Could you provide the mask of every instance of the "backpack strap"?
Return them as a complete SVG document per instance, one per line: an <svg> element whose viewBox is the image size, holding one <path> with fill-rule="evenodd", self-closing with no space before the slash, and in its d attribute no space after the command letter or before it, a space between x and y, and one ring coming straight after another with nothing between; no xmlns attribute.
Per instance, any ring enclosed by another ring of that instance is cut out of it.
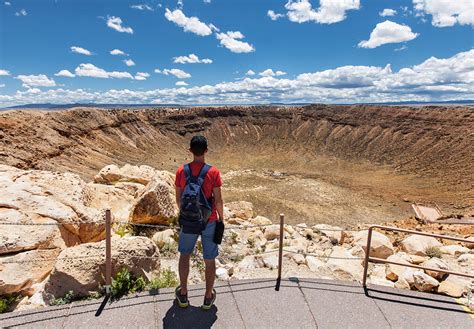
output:
<svg viewBox="0 0 474 329"><path fill-rule="evenodd" d="M189 180L192 176L192 172L189 164L185 164L184 167L184 171L186 184L188 184Z"/></svg>
<svg viewBox="0 0 474 329"><path fill-rule="evenodd" d="M205 177L210 169L211 167L210 165L206 164L204 164L200 171L199 175L197 176L202 179L203 182L205 178Z"/></svg>

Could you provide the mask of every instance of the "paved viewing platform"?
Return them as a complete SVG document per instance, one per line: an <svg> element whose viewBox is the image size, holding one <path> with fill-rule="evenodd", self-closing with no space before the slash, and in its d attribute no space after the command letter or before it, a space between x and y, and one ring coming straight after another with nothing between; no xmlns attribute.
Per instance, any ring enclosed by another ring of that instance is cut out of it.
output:
<svg viewBox="0 0 474 329"><path fill-rule="evenodd" d="M186 309L180 309L174 302L174 289L163 289L127 296L101 307L102 300L82 301L62 306L19 312L8 313L0 315L0 327L43 328L208 328L391 328L474 328L474 315L452 298L444 296L370 285L366 293L360 283L314 279L286 279L281 282L280 291L275 291L275 279L260 279L239 281L221 282L216 283L217 299L215 305L210 311L203 311L200 307L203 299L204 285L191 286L189 292L190 306Z"/></svg>

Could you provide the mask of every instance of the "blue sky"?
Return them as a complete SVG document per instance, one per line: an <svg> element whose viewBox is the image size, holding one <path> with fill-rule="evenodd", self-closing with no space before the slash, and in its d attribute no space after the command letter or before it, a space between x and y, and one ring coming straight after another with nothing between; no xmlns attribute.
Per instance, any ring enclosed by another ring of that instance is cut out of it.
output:
<svg viewBox="0 0 474 329"><path fill-rule="evenodd" d="M43 0L2 0L0 4L0 106L47 102L58 103L83 102L114 103L177 103L198 104L292 102L313 102L340 103L415 100L421 101L463 99L474 99L474 6L470 0L452 0L447 4L441 0L384 1L380 0L305 0L290 1L250 0L115 1ZM116 48L117 56L109 53Z"/></svg>

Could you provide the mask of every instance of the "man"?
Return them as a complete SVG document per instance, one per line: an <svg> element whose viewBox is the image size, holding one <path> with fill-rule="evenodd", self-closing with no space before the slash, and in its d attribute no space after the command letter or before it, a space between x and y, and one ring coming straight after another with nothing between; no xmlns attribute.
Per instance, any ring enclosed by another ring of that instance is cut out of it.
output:
<svg viewBox="0 0 474 329"><path fill-rule="evenodd" d="M211 212L207 224L201 234L201 241L203 249L203 256L205 264L205 271L206 289L202 308L206 310L211 308L216 298L216 293L213 288L215 279L215 259L218 255L218 246L214 241L214 234L217 220L223 220L223 203L221 193L222 182L220 173L218 169L214 167L210 167L204 177L202 185L202 191L206 199L210 200ZM193 154L193 160L186 169L184 165L177 169L175 184L177 205L181 210L181 197L186 185L186 170L190 170L193 177L201 175L201 171L205 166L205 156L208 150L206 138L198 134L191 139L189 151ZM179 263L180 286L176 290L176 297L180 307L187 307L189 303L187 296L187 283L190 265L190 257L194 249L199 234L194 234L184 233L182 228L180 233L178 251L180 252Z"/></svg>

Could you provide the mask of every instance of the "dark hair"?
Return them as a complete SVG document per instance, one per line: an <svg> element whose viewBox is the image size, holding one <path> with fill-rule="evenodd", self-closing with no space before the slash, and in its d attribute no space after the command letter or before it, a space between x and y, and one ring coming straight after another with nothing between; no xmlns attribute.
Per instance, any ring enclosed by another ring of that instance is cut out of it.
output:
<svg viewBox="0 0 474 329"><path fill-rule="evenodd" d="M191 152L196 156L200 156L204 154L207 149L207 140L204 136L200 135L196 135L191 139L190 146Z"/></svg>

